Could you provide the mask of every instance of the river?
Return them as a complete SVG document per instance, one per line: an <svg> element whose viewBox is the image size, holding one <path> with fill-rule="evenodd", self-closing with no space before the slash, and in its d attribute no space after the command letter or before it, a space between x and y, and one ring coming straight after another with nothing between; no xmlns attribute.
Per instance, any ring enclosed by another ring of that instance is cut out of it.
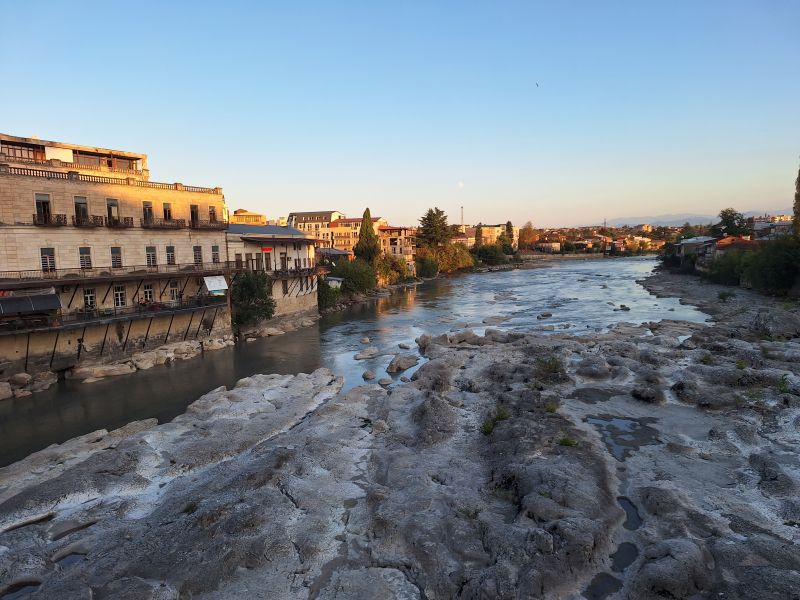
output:
<svg viewBox="0 0 800 600"><path fill-rule="evenodd" d="M652 258L565 260L546 268L466 275L438 279L373 302L364 303L322 318L315 326L202 355L197 358L88 384L67 380L32 396L0 402L0 466L4 466L47 446L102 428L111 430L134 420L156 417L162 423L182 413L187 405L218 385L232 386L238 379L258 373L288 373L309 372L323 365L345 376L345 390L363 383L362 374L368 368L379 378L387 376L385 369L400 343L414 344L414 339L424 332L436 334L467 325L482 333L486 321L501 329L527 329L553 326L556 332L593 333L621 321L633 323L670 319L704 322L708 316L692 307L681 305L676 298L656 298L635 282L648 274L656 264ZM366 346L360 342L365 336L385 354L366 360L355 361L354 354ZM537 319L542 312L552 313L552 317ZM626 311L618 309L623 303L631 309Z"/></svg>

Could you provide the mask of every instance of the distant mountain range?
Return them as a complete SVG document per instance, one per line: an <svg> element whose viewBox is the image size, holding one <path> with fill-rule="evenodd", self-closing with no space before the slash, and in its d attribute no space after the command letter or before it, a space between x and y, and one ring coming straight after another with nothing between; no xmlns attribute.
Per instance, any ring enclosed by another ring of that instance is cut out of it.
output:
<svg viewBox="0 0 800 600"><path fill-rule="evenodd" d="M643 224L645 223L656 226L680 226L688 222L693 225L706 224L717 222L718 217L715 215L705 215L686 213L680 213L678 214L668 214L653 216L647 216L616 218L608 220L608 224L612 226L633 225ZM792 208L784 208L776 210L768 210L748 211L743 213L745 217L757 216L765 214L775 215L786 214L792 214Z"/></svg>

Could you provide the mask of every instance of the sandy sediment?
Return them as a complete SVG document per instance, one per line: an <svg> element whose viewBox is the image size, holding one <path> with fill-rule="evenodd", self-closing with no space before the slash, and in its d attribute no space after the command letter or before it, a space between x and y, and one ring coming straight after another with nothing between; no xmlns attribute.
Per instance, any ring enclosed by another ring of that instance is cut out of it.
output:
<svg viewBox="0 0 800 600"><path fill-rule="evenodd" d="M427 598L793 598L800 586L800 462L797 451L800 434L800 321L796 307L741 291L723 303L718 288L684 276L658 275L644 283L654 293L679 296L714 315L711 326L667 321L636 326L621 325L604 334L582 337L487 330L484 337L467 330L417 340L424 363L409 383L392 389L368 384L341 395L342 381L326 369L299 376L258 375L206 394L172 423L138 422L113 432L100 431L45 450L0 470L0 592L30 588L33 598L152 599L191 598Z"/></svg>

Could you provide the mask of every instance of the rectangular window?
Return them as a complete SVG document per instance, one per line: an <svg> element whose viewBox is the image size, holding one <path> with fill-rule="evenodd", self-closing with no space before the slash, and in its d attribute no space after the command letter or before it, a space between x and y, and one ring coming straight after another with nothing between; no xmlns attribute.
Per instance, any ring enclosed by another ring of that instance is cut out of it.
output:
<svg viewBox="0 0 800 600"><path fill-rule="evenodd" d="M121 247L111 247L111 264L112 268L120 268L123 266L122 257L122 251Z"/></svg>
<svg viewBox="0 0 800 600"><path fill-rule="evenodd" d="M92 269L91 249L90 247L79 247L79 260L81 269Z"/></svg>
<svg viewBox="0 0 800 600"><path fill-rule="evenodd" d="M240 253L235 253L235 262L236 268L241 269L243 265L242 260L242 254Z"/></svg>
<svg viewBox="0 0 800 600"><path fill-rule="evenodd" d="M170 281L169 288L170 300L175 301L179 300L180 294L179 287L177 281Z"/></svg>
<svg viewBox="0 0 800 600"><path fill-rule="evenodd" d="M96 308L96 297L94 288L84 288L83 292L84 304L84 308L88 309L92 309Z"/></svg>
<svg viewBox="0 0 800 600"><path fill-rule="evenodd" d="M119 221L119 201L116 199L106 199L107 217L110 221L115 223Z"/></svg>
<svg viewBox="0 0 800 600"><path fill-rule="evenodd" d="M45 272L51 272L55 271L55 248L41 248L40 252L42 271Z"/></svg>
<svg viewBox="0 0 800 600"><path fill-rule="evenodd" d="M114 287L113 293L114 295L114 306L118 308L126 306L126 290L124 285L118 285Z"/></svg>
<svg viewBox="0 0 800 600"><path fill-rule="evenodd" d="M175 250L174 246L166 246L166 261L168 265L176 265L175 258Z"/></svg>
<svg viewBox="0 0 800 600"><path fill-rule="evenodd" d="M171 220L172 218L171 204L169 203L163 203L163 218L166 220Z"/></svg>
<svg viewBox="0 0 800 600"><path fill-rule="evenodd" d="M143 297L145 302L154 302L154 291L153 284L143 284Z"/></svg>
<svg viewBox="0 0 800 600"><path fill-rule="evenodd" d="M213 223L217 222L216 207L212 206L211 206L209 208L209 221Z"/></svg>
<svg viewBox="0 0 800 600"><path fill-rule="evenodd" d="M199 221L199 206L197 205L190 205L190 221L195 222Z"/></svg>
<svg viewBox="0 0 800 600"><path fill-rule="evenodd" d="M198 265L202 264L203 260L202 255L202 246L193 246L193 253L194 265Z"/></svg>
<svg viewBox="0 0 800 600"><path fill-rule="evenodd" d="M245 259L246 269L248 270L252 270L253 268L253 257L252 253L245 253Z"/></svg>
<svg viewBox="0 0 800 600"><path fill-rule="evenodd" d="M146 246L146 264L151 267L157 265L157 261L156 248L155 246Z"/></svg>
<svg viewBox="0 0 800 600"><path fill-rule="evenodd" d="M220 258L219 247L218 245L214 245L211 249L212 253L212 263L220 263Z"/></svg>
<svg viewBox="0 0 800 600"><path fill-rule="evenodd" d="M80 196L74 196L74 207L76 223L84 223L88 221L89 214L87 198Z"/></svg>
<svg viewBox="0 0 800 600"><path fill-rule="evenodd" d="M36 193L35 198L36 214L38 219L44 222L49 221L52 214L51 207L50 194Z"/></svg>
<svg viewBox="0 0 800 600"><path fill-rule="evenodd" d="M143 219L147 222L152 222L154 217L153 212L152 202L148 201L143 201Z"/></svg>

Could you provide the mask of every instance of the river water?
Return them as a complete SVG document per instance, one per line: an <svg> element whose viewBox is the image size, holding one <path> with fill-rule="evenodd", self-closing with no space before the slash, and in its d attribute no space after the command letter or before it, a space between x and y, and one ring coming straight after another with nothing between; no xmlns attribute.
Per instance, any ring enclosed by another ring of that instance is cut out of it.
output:
<svg viewBox="0 0 800 600"><path fill-rule="evenodd" d="M594 333L618 322L638 323L668 319L705 322L707 315L672 298L655 298L635 281L650 273L656 262L651 258L567 260L546 268L466 275L434 280L387 297L323 317L315 326L206 354L201 357L89 384L63 380L49 389L28 397L0 402L0 466L7 465L51 444L103 428L110 430L134 420L156 417L162 423L182 413L187 405L219 385L232 386L238 379L258 373L288 373L309 372L323 365L345 376L345 390L363 384L362 373L368 368L376 374L376 380L387 376L385 369L395 352L416 352L400 350L397 344L408 343L414 348L414 339L424 332L436 334L469 324L480 334L486 326L527 330L552 326L556 332ZM384 353L370 360L354 360L354 355L366 346L360 341L365 336ZM536 319L543 312L553 313L551 318ZM621 304L629 306L629 312L618 309Z"/></svg>

